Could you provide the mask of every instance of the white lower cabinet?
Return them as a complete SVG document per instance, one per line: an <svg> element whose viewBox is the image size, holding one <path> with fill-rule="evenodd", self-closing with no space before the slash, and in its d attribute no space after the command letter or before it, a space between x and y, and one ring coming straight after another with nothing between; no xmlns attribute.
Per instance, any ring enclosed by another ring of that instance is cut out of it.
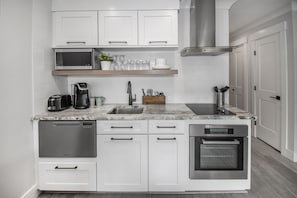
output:
<svg viewBox="0 0 297 198"><path fill-rule="evenodd" d="M149 191L184 191L184 170L184 135L149 135Z"/></svg>
<svg viewBox="0 0 297 198"><path fill-rule="evenodd" d="M96 163L94 162L39 162L39 190L52 191L96 191Z"/></svg>
<svg viewBox="0 0 297 198"><path fill-rule="evenodd" d="M148 144L147 135L97 135L97 166L97 179L98 183L97 190L100 191L118 191L123 192L148 191Z"/></svg>

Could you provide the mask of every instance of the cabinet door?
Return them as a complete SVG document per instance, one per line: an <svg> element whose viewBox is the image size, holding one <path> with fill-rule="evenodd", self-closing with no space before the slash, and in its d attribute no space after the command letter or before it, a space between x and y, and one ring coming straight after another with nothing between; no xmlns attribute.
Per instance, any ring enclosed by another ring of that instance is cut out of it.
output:
<svg viewBox="0 0 297 198"><path fill-rule="evenodd" d="M137 191L147 191L148 179L148 171L147 136L145 135L97 135L98 147L98 173L97 177L98 181L98 191L130 191L128 192Z"/></svg>
<svg viewBox="0 0 297 198"><path fill-rule="evenodd" d="M174 11L140 11L139 14L139 44L142 45L154 45L161 46L174 45L178 45L178 26L177 11L173 10Z"/></svg>
<svg viewBox="0 0 297 198"><path fill-rule="evenodd" d="M183 167L184 159L184 135L150 135L149 138L149 191L184 191L184 171L183 173L184 165Z"/></svg>
<svg viewBox="0 0 297 198"><path fill-rule="evenodd" d="M98 45L97 22L97 11L88 11L86 12L55 12L53 16L54 38L54 45L57 46L76 45L74 46L85 45Z"/></svg>
<svg viewBox="0 0 297 198"><path fill-rule="evenodd" d="M137 26L137 11L99 11L99 45L122 46L133 45L137 45L138 43Z"/></svg>
<svg viewBox="0 0 297 198"><path fill-rule="evenodd" d="M96 163L72 162L39 162L39 190L65 191L96 191Z"/></svg>

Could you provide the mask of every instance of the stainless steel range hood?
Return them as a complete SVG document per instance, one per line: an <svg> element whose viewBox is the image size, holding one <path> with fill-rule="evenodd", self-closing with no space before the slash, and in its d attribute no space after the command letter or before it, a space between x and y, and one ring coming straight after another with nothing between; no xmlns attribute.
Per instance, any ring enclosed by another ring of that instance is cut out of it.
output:
<svg viewBox="0 0 297 198"><path fill-rule="evenodd" d="M190 47L184 48L181 52L181 56L214 56L219 55L225 53L232 52L232 48L225 46L216 46L215 37L215 25L216 27L215 14L216 11L215 6L215 0L191 0L190 15Z"/></svg>

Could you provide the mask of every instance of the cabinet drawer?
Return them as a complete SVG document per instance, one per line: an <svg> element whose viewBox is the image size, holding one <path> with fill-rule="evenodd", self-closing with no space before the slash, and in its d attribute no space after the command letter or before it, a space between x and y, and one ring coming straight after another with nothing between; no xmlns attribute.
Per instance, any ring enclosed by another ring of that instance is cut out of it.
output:
<svg viewBox="0 0 297 198"><path fill-rule="evenodd" d="M147 121L98 121L97 124L97 134L124 134L122 133L129 134L142 134L147 133Z"/></svg>
<svg viewBox="0 0 297 198"><path fill-rule="evenodd" d="M90 163L86 163L78 162L80 163L65 162L61 163L57 162L39 162L39 190L65 191L96 191L96 162Z"/></svg>
<svg viewBox="0 0 297 198"><path fill-rule="evenodd" d="M158 120L151 120L153 121L149 121L149 133L156 134L184 134L184 121L180 120L162 120L156 121Z"/></svg>

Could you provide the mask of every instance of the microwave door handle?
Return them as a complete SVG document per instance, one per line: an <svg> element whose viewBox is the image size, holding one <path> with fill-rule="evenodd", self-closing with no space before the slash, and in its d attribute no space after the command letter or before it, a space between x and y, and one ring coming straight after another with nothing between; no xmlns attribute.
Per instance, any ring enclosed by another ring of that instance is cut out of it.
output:
<svg viewBox="0 0 297 198"><path fill-rule="evenodd" d="M231 141L207 141L204 139L202 139L202 144L209 145L238 145L241 143L237 140Z"/></svg>

